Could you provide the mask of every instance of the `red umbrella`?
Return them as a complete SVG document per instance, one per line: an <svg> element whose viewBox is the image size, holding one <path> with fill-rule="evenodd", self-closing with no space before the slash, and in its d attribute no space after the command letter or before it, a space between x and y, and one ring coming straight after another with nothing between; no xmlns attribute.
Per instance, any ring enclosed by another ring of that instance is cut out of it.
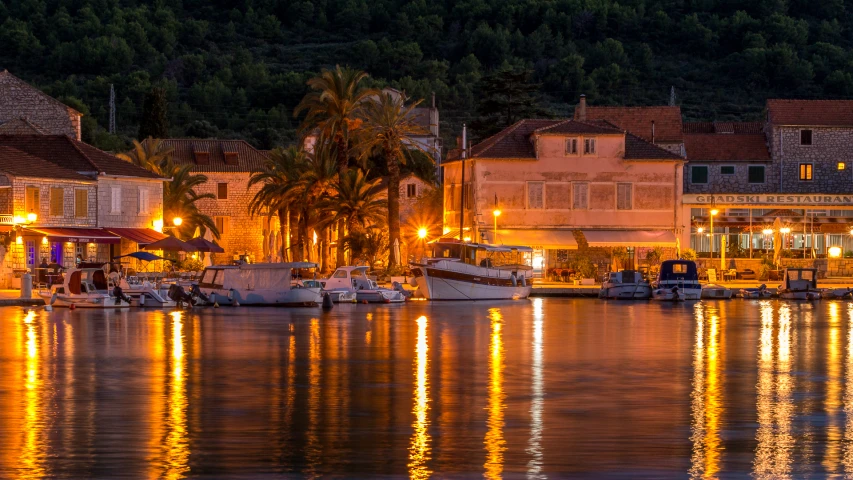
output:
<svg viewBox="0 0 853 480"><path fill-rule="evenodd" d="M198 251L214 253L224 253L224 249L220 246L214 242L209 241L202 237L196 237L185 242L199 249Z"/></svg>
<svg viewBox="0 0 853 480"><path fill-rule="evenodd" d="M142 249L151 250L181 251L186 252L195 252L200 250L192 244L183 241L173 236L170 236L163 239L147 245Z"/></svg>

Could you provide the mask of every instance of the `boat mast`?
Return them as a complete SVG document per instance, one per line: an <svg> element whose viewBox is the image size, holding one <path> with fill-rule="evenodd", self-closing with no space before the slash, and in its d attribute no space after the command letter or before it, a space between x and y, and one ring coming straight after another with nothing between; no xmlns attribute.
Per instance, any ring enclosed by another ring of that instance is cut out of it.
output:
<svg viewBox="0 0 853 480"><path fill-rule="evenodd" d="M465 161L467 154L467 129L465 124L463 124L462 138L461 167L461 178L460 213L460 227L459 238L460 242L463 242L464 234L463 235L464 225L465 192Z"/></svg>

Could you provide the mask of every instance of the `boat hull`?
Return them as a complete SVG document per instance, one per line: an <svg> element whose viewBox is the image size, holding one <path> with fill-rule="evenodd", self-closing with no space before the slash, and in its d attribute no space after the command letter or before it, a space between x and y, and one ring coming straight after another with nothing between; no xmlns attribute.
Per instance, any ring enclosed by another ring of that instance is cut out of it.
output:
<svg viewBox="0 0 853 480"><path fill-rule="evenodd" d="M45 293L39 293L39 295L44 301L46 305L50 305L54 307L69 307L74 306L74 308L101 309L128 308L132 305L122 301L116 304L116 299L108 296L79 296L58 294L54 300L53 294Z"/></svg>
<svg viewBox="0 0 853 480"><path fill-rule="evenodd" d="M356 292L349 291L343 290L332 290L322 292L330 295L330 297L334 303L353 303L357 302L357 297Z"/></svg>
<svg viewBox="0 0 853 480"><path fill-rule="evenodd" d="M624 299L628 300L639 299L649 299L652 295L652 290L650 285L646 284L626 284L612 285L604 284L601 289L599 295L600 298L615 299Z"/></svg>
<svg viewBox="0 0 853 480"><path fill-rule="evenodd" d="M812 300L816 300L821 298L820 291L788 291L786 292L780 292L779 295L780 299L807 301Z"/></svg>
<svg viewBox="0 0 853 480"><path fill-rule="evenodd" d="M295 288L283 291L273 290L226 290L206 288L201 288L201 292L208 297L210 304L252 306L317 306L323 301L319 288Z"/></svg>
<svg viewBox="0 0 853 480"><path fill-rule="evenodd" d="M701 289L697 288L675 288L675 292L672 288L655 288L652 293L652 299L659 301L685 301L700 300L701 296Z"/></svg>
<svg viewBox="0 0 853 480"><path fill-rule="evenodd" d="M529 297L532 287L528 285L505 286L501 285L489 285L462 278L458 279L436 277L430 274L431 269L427 269L426 273L416 277L419 289L426 299L431 300L495 300L524 299Z"/></svg>
<svg viewBox="0 0 853 480"><path fill-rule="evenodd" d="M731 289L723 288L703 288L701 292L701 299L731 299L733 293Z"/></svg>

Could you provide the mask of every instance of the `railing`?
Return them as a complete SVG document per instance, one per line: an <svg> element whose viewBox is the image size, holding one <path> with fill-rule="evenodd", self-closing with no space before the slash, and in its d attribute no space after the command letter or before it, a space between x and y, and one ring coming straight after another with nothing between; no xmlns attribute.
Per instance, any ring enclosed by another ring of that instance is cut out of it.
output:
<svg viewBox="0 0 853 480"><path fill-rule="evenodd" d="M0 214L0 225L10 225L14 224L13 218L15 217L11 214Z"/></svg>

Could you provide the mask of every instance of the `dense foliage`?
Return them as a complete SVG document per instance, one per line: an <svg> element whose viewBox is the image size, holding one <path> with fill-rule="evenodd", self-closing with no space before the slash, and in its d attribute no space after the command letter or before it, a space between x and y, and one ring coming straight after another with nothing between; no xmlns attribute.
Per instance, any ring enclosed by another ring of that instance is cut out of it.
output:
<svg viewBox="0 0 853 480"><path fill-rule="evenodd" d="M531 71L547 108L556 115L566 115L581 92L594 104L667 104L672 86L687 118L757 118L766 97L848 97L853 95L851 3L843 0L756 0L749 2L726 0L251 0L240 1L160 0L151 3L132 0L14 0L0 3L0 66L84 111L86 140L110 148L137 136L144 95L157 85L167 92L170 135L244 137L263 149L294 140L297 123L292 111L308 90L305 82L323 68L343 63L369 72L374 86L389 84L429 103L433 91L441 111L446 146L451 146L461 123L473 120L478 104L478 80L506 65ZM107 135L109 84L116 85L119 138Z"/></svg>

